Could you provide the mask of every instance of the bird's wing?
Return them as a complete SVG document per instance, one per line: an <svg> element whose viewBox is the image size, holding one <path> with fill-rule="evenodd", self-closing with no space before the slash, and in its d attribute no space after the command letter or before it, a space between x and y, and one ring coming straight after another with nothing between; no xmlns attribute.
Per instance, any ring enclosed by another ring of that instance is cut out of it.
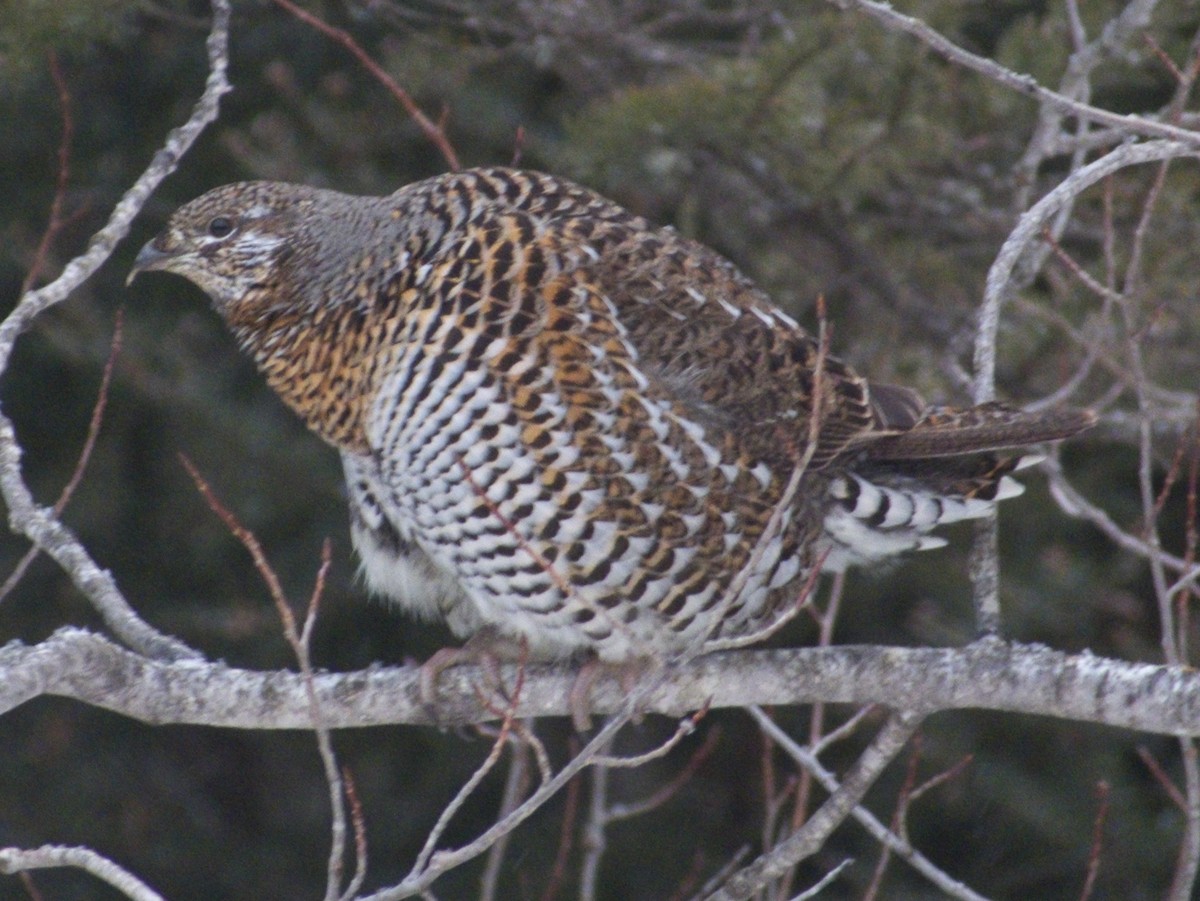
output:
<svg viewBox="0 0 1200 901"><path fill-rule="evenodd" d="M612 300L645 369L663 382L672 397L703 423L732 431L751 456L769 460L783 454L796 459L807 448L813 417L819 418L818 438L809 465L819 467L849 451L876 460L907 460L977 454L1067 438L1093 425L1097 419L1091 411L1066 409L1026 412L995 402L965 409L929 406L918 393L906 387L870 382L837 357L821 353L818 341L772 304L768 297L731 263L709 248L684 238L669 229L650 230L637 221L609 224L600 237L600 258L591 268L603 291Z"/></svg>
<svg viewBox="0 0 1200 901"><path fill-rule="evenodd" d="M672 397L706 427L734 432L750 455L762 459L803 456L808 446L812 416L818 416L817 442L808 465L819 468L870 436L892 434L913 426L925 404L914 391L888 386L875 388L837 357L821 353L818 341L771 303L767 296L729 262L715 252L668 229L652 230L639 226L640 220L629 224L611 223L591 240L600 257L587 267L604 293L611 300L645 371L663 384Z"/></svg>

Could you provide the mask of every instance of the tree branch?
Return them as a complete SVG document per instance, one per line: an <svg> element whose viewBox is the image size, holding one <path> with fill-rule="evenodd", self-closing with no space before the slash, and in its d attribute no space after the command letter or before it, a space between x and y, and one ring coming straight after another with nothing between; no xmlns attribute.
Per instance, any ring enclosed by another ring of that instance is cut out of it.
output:
<svg viewBox="0 0 1200 901"><path fill-rule="evenodd" d="M832 4L844 10L856 10L880 22L889 30L904 32L914 37L948 60L977 72L1002 85L1040 102L1043 106L1083 119L1115 128L1123 135L1136 135L1183 142L1195 148L1200 147L1200 133L1144 116L1118 114L1069 97L1043 86L1031 75L1016 72L988 58L971 53L953 42L921 20L898 12L888 4L871 0L829 0ZM1104 37L1117 45L1128 29L1137 27L1142 20L1140 14L1128 22L1120 18L1113 20L1121 25Z"/></svg>
<svg viewBox="0 0 1200 901"><path fill-rule="evenodd" d="M840 785L797 832L732 876L725 886L708 897L712 901L742 901L783 875L794 865L818 852L834 829L847 818L893 758L898 754L923 719L920 714L905 711L894 713L849 771Z"/></svg>
<svg viewBox="0 0 1200 901"><path fill-rule="evenodd" d="M0 873L10 874L37 869L68 867L81 869L122 892L125 896L133 901L163 901L162 897L134 875L111 860L88 848L46 845L35 849L0 848Z"/></svg>
<svg viewBox="0 0 1200 901"><path fill-rule="evenodd" d="M861 646L718 652L665 671L661 682L645 698L644 710L676 717L705 706L788 705L815 703L878 704L921 712L974 708L1051 716L1161 734L1200 735L1200 674L1188 668L1132 663L1085 654L1069 655L1043 647L985 639L962 648L931 649ZM196 724L232 728L263 729L311 729L311 709L303 678L295 673L239 670L220 663L155 661L139 656L94 633L66 627L36 646L12 642L0 649L0 715L29 700L48 695L70 698L150 723ZM315 675L313 688L331 729L396 723L431 724L432 720L419 695L416 666ZM439 679L439 721L444 724L491 721L499 717L475 689L487 679L481 668L463 665L448 668ZM530 666L516 717L569 715L574 672L563 666ZM620 711L629 696L616 681L599 679L591 696L593 712L603 714ZM515 667L499 668L504 680L516 679Z"/></svg>
<svg viewBox="0 0 1200 901"><path fill-rule="evenodd" d="M0 374L6 370L16 341L37 315L62 301L94 274L127 235L132 222L150 196L208 124L217 118L220 97L230 89L227 77L230 0L213 0L213 23L207 42L210 70L206 86L187 123L171 132L149 166L115 206L106 224L93 235L86 251L69 262L56 280L37 290L27 292L0 325ZM180 659L199 656L183 643L162 634L138 617L121 593L110 573L99 567L73 533L60 522L52 509L38 505L24 480L20 466L21 450L12 422L0 412L0 490L9 509L10 529L26 536L64 569L81 592L85 594L116 635L129 645L157 658Z"/></svg>

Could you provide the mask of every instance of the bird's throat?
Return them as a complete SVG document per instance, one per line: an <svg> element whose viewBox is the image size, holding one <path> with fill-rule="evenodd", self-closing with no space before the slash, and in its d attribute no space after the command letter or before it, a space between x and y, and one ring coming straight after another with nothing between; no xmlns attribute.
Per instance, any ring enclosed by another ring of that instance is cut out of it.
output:
<svg viewBox="0 0 1200 901"><path fill-rule="evenodd" d="M342 450L366 454L368 447L364 427L364 398L367 394L372 352L358 312L344 308L309 311L290 309L252 312L242 305L227 312L228 323L242 348L249 353L276 393L325 441Z"/></svg>

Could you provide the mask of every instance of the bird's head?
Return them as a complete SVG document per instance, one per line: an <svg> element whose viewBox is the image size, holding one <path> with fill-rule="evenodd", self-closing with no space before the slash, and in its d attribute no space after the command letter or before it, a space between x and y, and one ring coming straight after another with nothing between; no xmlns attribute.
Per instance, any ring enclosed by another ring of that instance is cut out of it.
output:
<svg viewBox="0 0 1200 901"><path fill-rule="evenodd" d="M301 186L269 182L243 182L218 187L184 205L171 215L163 231L140 250L127 281L127 285L141 272L157 270L171 272L187 278L208 293L219 311L225 312L255 287L268 287L278 275L279 266L293 250L295 227L313 201L312 191Z"/></svg>

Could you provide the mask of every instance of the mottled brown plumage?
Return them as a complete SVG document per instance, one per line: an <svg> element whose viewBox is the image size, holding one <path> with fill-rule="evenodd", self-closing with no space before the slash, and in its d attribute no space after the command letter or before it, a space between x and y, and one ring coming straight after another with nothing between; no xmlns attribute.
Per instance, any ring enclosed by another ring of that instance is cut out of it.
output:
<svg viewBox="0 0 1200 901"><path fill-rule="evenodd" d="M491 168L444 175L374 199L271 182L220 187L181 208L138 258L135 271L163 268L200 285L281 398L342 455L352 505L353 535L369 586L417 613L443 617L460 636L489 631L526 639L538 657L593 651L606 661L669 656L707 639L741 635L761 627L791 601L820 558L833 569L943 543L928 533L941 523L978 516L1020 488L1005 477L1018 463L992 451L1070 436L1093 422L1086 412L1026 414L995 404L966 410L929 408L909 389L870 385L779 310L737 268L714 252L566 181L535 173ZM808 461L799 489L773 535L766 526L800 460Z"/></svg>

